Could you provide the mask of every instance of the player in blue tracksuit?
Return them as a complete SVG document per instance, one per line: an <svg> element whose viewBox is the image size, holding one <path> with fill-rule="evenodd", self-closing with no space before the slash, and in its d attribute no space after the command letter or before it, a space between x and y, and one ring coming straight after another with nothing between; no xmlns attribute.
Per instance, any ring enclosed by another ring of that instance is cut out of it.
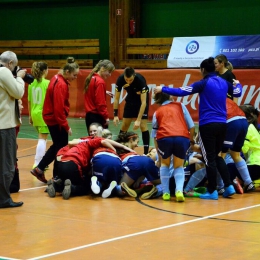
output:
<svg viewBox="0 0 260 260"><path fill-rule="evenodd" d="M223 193L223 197L228 197L236 193L230 179L228 170L223 158L218 155L222 147L226 132L226 122L227 118L226 99L228 93L233 94L234 97L239 97L242 91L242 87L238 80L233 80L237 87L235 87L230 83L216 75L215 70L214 58L211 57L202 61L200 68L203 79L188 86L179 88L157 87L154 90L155 93L163 92L175 96L184 96L199 93L200 97L199 110L199 143L203 157L205 161L208 180L207 193L201 195L200 198L205 199L218 199L218 194L216 189L217 183L217 170L219 171L223 180L225 187L225 192ZM191 143L193 147L195 143Z"/></svg>

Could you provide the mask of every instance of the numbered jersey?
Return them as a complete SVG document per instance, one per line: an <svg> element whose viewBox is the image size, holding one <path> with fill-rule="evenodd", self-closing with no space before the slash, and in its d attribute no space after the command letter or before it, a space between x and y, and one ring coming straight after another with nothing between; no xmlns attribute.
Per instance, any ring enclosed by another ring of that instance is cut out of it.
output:
<svg viewBox="0 0 260 260"><path fill-rule="evenodd" d="M44 101L47 89L50 81L46 79L43 78L41 82L37 82L36 78L29 86L28 91L28 100L30 103L30 114L33 121L33 125L36 126L46 126L46 125L43 119L42 114Z"/></svg>

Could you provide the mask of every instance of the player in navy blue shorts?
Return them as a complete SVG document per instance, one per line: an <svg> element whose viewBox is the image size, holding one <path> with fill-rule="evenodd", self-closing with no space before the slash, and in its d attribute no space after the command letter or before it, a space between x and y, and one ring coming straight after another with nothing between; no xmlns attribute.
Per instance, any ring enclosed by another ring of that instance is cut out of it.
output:
<svg viewBox="0 0 260 260"><path fill-rule="evenodd" d="M184 177L184 161L186 154L194 135L194 123L186 107L181 102L173 102L169 94L161 93L154 94L155 103L160 105L160 106L153 115L152 128L153 126L152 135L159 155L159 159L161 162L160 173L160 177L163 189L163 200L170 201L170 192L169 183L171 175L169 167L170 167L172 155L173 157L174 173L173 175L175 179L176 187L175 194L177 203L185 200L183 193Z"/></svg>

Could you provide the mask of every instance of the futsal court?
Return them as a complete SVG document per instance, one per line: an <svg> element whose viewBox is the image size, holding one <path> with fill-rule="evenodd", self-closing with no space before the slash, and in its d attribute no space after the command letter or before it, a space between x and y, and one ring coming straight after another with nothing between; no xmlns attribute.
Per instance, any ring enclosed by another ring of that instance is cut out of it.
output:
<svg viewBox="0 0 260 260"><path fill-rule="evenodd" d="M237 194L230 198L225 199L220 196L218 201L203 200L196 198L186 198L185 203L177 203L173 196L170 201L164 201L160 198L149 200L142 200L129 197L103 199L99 196L93 195L78 197L72 197L68 200L63 200L61 194L51 199L45 191L46 186L30 174L34 159L35 150L37 142L37 134L33 127L28 124L28 117L23 117L23 123L18 138L18 162L21 186L20 192L11 195L14 201L24 201L24 206L17 208L0 209L1 242L0 247L0 259L49 259L53 260L64 259L126 260L131 259L166 259L205 259L209 260L222 259L242 260L247 259L258 259L260 254L260 190L259 186L255 192L248 194ZM84 119L70 119L73 135L70 139L86 135ZM114 128L111 123L110 129L115 137L120 128ZM52 164L46 174L47 179L52 178ZM140 146L137 150L141 155L143 149L140 137ZM51 144L50 139L47 144Z"/></svg>

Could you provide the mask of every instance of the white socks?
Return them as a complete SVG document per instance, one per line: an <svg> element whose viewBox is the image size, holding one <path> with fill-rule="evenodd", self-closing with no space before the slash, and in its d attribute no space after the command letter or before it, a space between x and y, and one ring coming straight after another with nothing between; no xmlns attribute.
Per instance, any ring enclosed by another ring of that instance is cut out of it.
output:
<svg viewBox="0 0 260 260"><path fill-rule="evenodd" d="M46 149L46 140L42 139L38 139L38 143L36 148L36 152L34 165L36 165L37 166L41 160L44 155L45 155Z"/></svg>

